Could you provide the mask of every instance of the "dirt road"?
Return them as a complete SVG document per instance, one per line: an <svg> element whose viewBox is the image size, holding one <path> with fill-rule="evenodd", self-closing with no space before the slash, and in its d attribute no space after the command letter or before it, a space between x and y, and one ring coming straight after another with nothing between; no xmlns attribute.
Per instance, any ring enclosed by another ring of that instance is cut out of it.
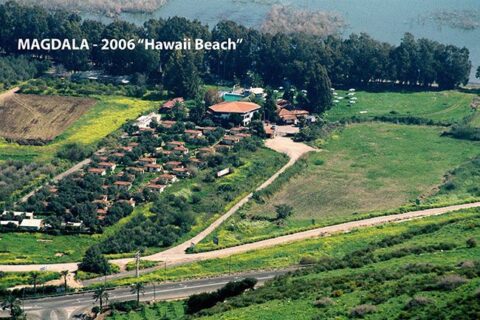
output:
<svg viewBox="0 0 480 320"><path fill-rule="evenodd" d="M2 93L0 93L0 106L2 105L4 100L11 97L17 92L20 90L20 87L15 87L11 89Z"/></svg>
<svg viewBox="0 0 480 320"><path fill-rule="evenodd" d="M404 221L425 217L439 215L449 212L464 209L480 207L480 202L423 210L413 211L405 213L371 218L324 227L314 229L238 246L214 251L194 254L186 254L185 249L189 247L192 242L197 243L202 240L239 209L245 203L251 198L251 194L249 194L206 229L193 238L177 246L150 256L142 257L145 260L166 262L168 266L178 265L198 261L228 256L254 250L271 247L282 244L318 237L330 235L336 233L350 231L354 229ZM277 151L287 153L290 157L290 161L275 174L257 189L262 189L270 184L302 155L307 152L314 150L306 145L295 143L287 138L278 137L266 142L267 146ZM74 271L78 268L76 263L67 263L65 264L41 265L0 265L0 271L38 271L43 270L56 271L67 270ZM122 267L129 262L133 261L133 258L111 260L111 262L116 264Z"/></svg>
<svg viewBox="0 0 480 320"><path fill-rule="evenodd" d="M67 170L59 174L52 178L52 181L55 183L72 174L79 171L85 166L91 163L91 158L88 158L76 164ZM25 202L34 194L40 190L43 186L43 185L33 190L21 198L20 198L18 202L21 203L21 202ZM96 154L98 154L104 151L104 147L96 152Z"/></svg>

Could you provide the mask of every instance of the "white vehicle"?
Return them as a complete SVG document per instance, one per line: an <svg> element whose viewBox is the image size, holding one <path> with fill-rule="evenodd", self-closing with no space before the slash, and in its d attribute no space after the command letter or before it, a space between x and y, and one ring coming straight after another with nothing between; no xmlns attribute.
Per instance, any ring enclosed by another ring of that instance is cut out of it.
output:
<svg viewBox="0 0 480 320"><path fill-rule="evenodd" d="M349 92L355 92L355 90L356 89L353 88L349 89Z"/></svg>

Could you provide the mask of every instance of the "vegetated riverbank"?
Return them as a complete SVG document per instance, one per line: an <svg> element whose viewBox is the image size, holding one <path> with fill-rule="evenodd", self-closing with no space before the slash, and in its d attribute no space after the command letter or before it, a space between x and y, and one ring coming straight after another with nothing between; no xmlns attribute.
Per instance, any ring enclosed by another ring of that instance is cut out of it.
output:
<svg viewBox="0 0 480 320"><path fill-rule="evenodd" d="M19 4L32 5L38 5L50 9L56 9L61 8L70 11L90 12L96 14L104 14L112 17L121 13L151 13L158 9L167 3L167 0L144 0L140 1L132 0L88 0L84 1L68 0L18 0Z"/></svg>

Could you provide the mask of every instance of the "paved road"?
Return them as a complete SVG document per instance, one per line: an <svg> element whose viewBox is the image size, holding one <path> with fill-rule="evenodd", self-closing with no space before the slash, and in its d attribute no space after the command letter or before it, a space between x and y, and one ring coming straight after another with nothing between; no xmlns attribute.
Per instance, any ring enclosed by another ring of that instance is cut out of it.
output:
<svg viewBox="0 0 480 320"><path fill-rule="evenodd" d="M253 277L257 279L259 285L279 275L284 274L294 269L284 269L286 270L266 271L262 271L239 274L206 279L192 280L174 283L167 283L154 285L149 285L145 287L145 292L141 297L141 301L166 300L185 298L193 294L212 291L224 286L226 283L248 277ZM64 296L27 300L23 300L23 305L29 319L71 319L92 308L93 306L98 305L93 298L93 292L86 292ZM129 287L120 287L109 291L109 301L112 302L134 300L137 296L131 292Z"/></svg>

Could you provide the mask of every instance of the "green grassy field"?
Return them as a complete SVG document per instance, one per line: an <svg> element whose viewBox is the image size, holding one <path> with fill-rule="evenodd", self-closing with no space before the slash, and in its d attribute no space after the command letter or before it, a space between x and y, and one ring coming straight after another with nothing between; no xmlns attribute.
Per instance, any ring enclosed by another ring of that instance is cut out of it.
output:
<svg viewBox="0 0 480 320"><path fill-rule="evenodd" d="M465 210L460 212L451 213L439 216L416 220L399 224L388 224L384 226L364 228L344 234L338 234L327 237L296 242L280 245L270 248L257 250L235 255L228 258L212 259L156 271L142 275L138 278L133 277L121 279L109 282L109 286L129 285L138 282L148 282L176 281L195 278L216 276L253 270L267 270L284 268L298 265L302 258L316 258L325 257L340 258L364 247L373 241L401 234L413 227L424 227L434 223L445 223L454 219L470 221L471 216L475 217L474 221L480 221L479 210ZM466 233L460 228L456 228L454 232L449 229L445 232L453 232L447 238L455 239L460 243L471 237L470 233ZM470 223L476 228L480 228L477 222ZM425 241L419 236L418 241Z"/></svg>
<svg viewBox="0 0 480 320"><path fill-rule="evenodd" d="M114 225L106 228L102 234L90 235L55 236L38 233L5 233L0 236L0 264L56 263L77 261L81 260L85 251L92 245L114 235L137 215L148 215L151 204L137 206L132 214L122 219ZM242 157L244 165L236 170L234 174L212 183L207 183L202 181L203 176L193 179L183 180L173 185L161 196L167 196L171 193L178 194L192 194L191 189L195 186L201 189L197 194L201 195L204 199L211 198L211 200L205 200L205 206L217 197L216 191L219 184L231 183L242 187L243 192L238 198L231 201L225 201L225 209L216 215L212 212L203 212L197 216L197 222L189 233L185 234L177 243L184 241L193 236L206 227L223 212L227 210L242 197L264 181L286 162L286 157L267 148L260 148L255 152L249 153L247 157ZM146 253L156 253L164 248L147 248ZM261 164L265 164L262 174L253 174ZM109 255L108 258L116 258L130 256L134 254L122 254L120 255Z"/></svg>
<svg viewBox="0 0 480 320"><path fill-rule="evenodd" d="M480 285L480 247L468 245L468 241L480 241L480 210L472 209L403 223L367 228L323 238L293 243L246 253L227 258L201 262L144 275L139 279L122 280L122 284L141 281L177 280L187 277L225 274L230 267L232 272L290 266L299 263L302 259L315 265L292 276L274 281L255 291L219 304L205 313L213 319L312 319L352 318L349 313L359 305L366 304L375 305L376 312L367 319L397 319L401 313L405 318L426 319L437 308L446 312L455 311L453 305L463 306L467 312L473 310L480 311L480 305L465 301L465 297L471 297ZM430 303L418 307L413 315L401 312L409 310L404 307L412 298L420 296L431 299ZM128 319L155 319L145 313L128 313ZM462 277L462 281L457 288L444 279L453 275ZM127 319L126 315L116 315L113 319ZM183 319L180 313L175 319ZM321 301L328 301L324 307Z"/></svg>
<svg viewBox="0 0 480 320"><path fill-rule="evenodd" d="M475 95L456 91L424 92L381 92L377 93L360 91L354 95L358 98L357 103L352 106L348 106L348 98L342 100L326 113L326 118L331 121L336 121L344 119L351 119L352 117L369 118L386 115L406 116L410 116L447 123L455 123L472 114L470 105ZM339 96L345 97L346 92L338 90Z"/></svg>
<svg viewBox="0 0 480 320"><path fill-rule="evenodd" d="M23 285L32 285L33 283L32 277L32 273L26 272L9 272L7 273L0 273L0 290L2 290L13 287ZM60 278L60 274L55 272L38 272L38 277L36 281L37 285L41 285L48 281L55 280Z"/></svg>
<svg viewBox="0 0 480 320"><path fill-rule="evenodd" d="M100 101L94 106L76 122L49 144L42 146L34 146L20 145L0 140L0 160L6 160L47 161L53 158L53 157L60 147L69 143L78 143L86 145L92 145L97 143L108 135L117 130L129 119L134 119L141 114L158 106L158 102L146 101L132 98L122 97L110 97L102 96L96 98Z"/></svg>
<svg viewBox="0 0 480 320"><path fill-rule="evenodd" d="M24 264L55 263L77 261L81 260L82 256L86 249L96 241L93 237L84 235L64 236L54 236L38 233L4 233L0 235L0 264Z"/></svg>
<svg viewBox="0 0 480 320"><path fill-rule="evenodd" d="M256 240L314 226L327 225L360 218L367 213L380 213L406 205L413 205L418 199L425 203L424 199L436 192L436 188L442 184L444 174L479 154L479 143L457 140L440 136L442 129L429 126L410 126L379 123L364 123L347 126L342 132L336 133L324 143L322 152L310 154L306 160L306 167L283 186L263 203L250 202L202 243L197 246L197 250L211 249L216 247L212 242L212 236L218 236L221 246L229 246L243 242ZM282 222L275 221L275 205L289 204L294 210L293 216ZM447 204L472 198L465 193L456 194L452 191L438 198L435 203Z"/></svg>

